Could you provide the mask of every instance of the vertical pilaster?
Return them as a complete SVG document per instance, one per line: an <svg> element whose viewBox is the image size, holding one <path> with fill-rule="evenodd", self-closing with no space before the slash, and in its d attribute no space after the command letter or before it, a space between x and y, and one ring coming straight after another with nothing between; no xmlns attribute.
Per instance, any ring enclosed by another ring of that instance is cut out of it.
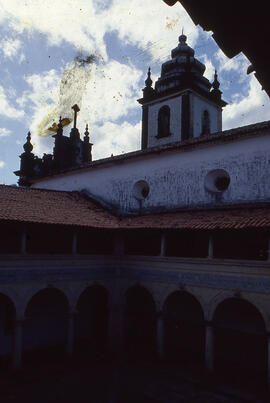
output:
<svg viewBox="0 0 270 403"><path fill-rule="evenodd" d="M113 303L110 305L109 320L109 329L108 333L109 347L110 352L117 355L121 355L123 351L124 345L124 307L119 303Z"/></svg>
<svg viewBox="0 0 270 403"><path fill-rule="evenodd" d="M23 333L23 319L21 318L17 318L14 323L13 345L12 358L12 368L14 369L18 369L21 367L22 353Z"/></svg>
<svg viewBox="0 0 270 403"><path fill-rule="evenodd" d="M159 312L157 318L157 356L159 360L163 360L164 358L164 321L162 312Z"/></svg>
<svg viewBox="0 0 270 403"><path fill-rule="evenodd" d="M75 232L73 233L72 244L72 254L75 255L77 254L78 237L78 236L77 232Z"/></svg>
<svg viewBox="0 0 270 403"><path fill-rule="evenodd" d="M148 105L143 105L142 108L142 130L141 145L141 149L146 149L148 145Z"/></svg>
<svg viewBox="0 0 270 403"><path fill-rule="evenodd" d="M209 323L207 323L205 329L205 365L206 369L210 372L213 372L214 368L214 337L213 326Z"/></svg>
<svg viewBox="0 0 270 403"><path fill-rule="evenodd" d="M160 256L166 256L166 235L167 234L163 233L161 235L161 243L160 252Z"/></svg>
<svg viewBox="0 0 270 403"><path fill-rule="evenodd" d="M22 254L26 254L27 237L27 234L24 230L21 235L21 240L20 251Z"/></svg>
<svg viewBox="0 0 270 403"><path fill-rule="evenodd" d="M213 258L213 251L214 253L213 246L213 236L211 235L209 236L208 245L208 258L211 259Z"/></svg>
<svg viewBox="0 0 270 403"><path fill-rule="evenodd" d="M73 354L74 341L75 327L75 317L76 311L70 311L68 317L67 335L66 352L66 356L70 358Z"/></svg>
<svg viewBox="0 0 270 403"><path fill-rule="evenodd" d="M190 98L191 96L189 92L186 92L186 93L182 95L182 102L181 121L181 141L183 141L191 137L192 137L191 128L191 111Z"/></svg>

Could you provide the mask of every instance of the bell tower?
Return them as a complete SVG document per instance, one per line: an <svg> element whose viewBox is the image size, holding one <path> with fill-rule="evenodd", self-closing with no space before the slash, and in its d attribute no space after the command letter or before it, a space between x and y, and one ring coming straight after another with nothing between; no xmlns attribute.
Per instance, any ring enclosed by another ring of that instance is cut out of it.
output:
<svg viewBox="0 0 270 403"><path fill-rule="evenodd" d="M226 106L226 102L222 100L222 93L219 89L219 84L216 71L213 83L203 76L206 66L194 57L194 50L186 44L187 38L183 33L179 38L179 42L177 47L171 51L171 60L162 64L161 73L153 89L152 85L151 72L149 68L147 77L143 91L143 97L137 101L142 105L142 133L141 148L143 149L186 140L193 137L197 137L220 131L222 130L222 107Z"/></svg>

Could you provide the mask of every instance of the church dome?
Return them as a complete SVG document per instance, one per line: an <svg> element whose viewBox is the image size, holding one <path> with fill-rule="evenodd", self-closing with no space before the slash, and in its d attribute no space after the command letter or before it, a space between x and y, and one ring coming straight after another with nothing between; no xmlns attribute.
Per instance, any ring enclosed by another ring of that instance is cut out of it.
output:
<svg viewBox="0 0 270 403"><path fill-rule="evenodd" d="M169 90L178 89L197 88L202 91L209 93L210 92L211 84L208 79L203 76L206 66L194 57L195 51L186 43L187 37L182 34L179 38L178 46L171 51L171 60L168 61L162 64L161 75L155 85L156 94L160 94Z"/></svg>

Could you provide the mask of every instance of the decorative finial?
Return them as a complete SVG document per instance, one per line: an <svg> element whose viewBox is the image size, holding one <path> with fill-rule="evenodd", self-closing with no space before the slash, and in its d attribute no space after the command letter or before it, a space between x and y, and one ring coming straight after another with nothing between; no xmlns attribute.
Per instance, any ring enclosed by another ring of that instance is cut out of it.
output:
<svg viewBox="0 0 270 403"><path fill-rule="evenodd" d="M77 104L76 104L72 106L72 108L74 111L74 128L73 126L74 130L76 128L77 120L77 114L80 110Z"/></svg>
<svg viewBox="0 0 270 403"><path fill-rule="evenodd" d="M86 124L85 133L84 131L85 137L86 137L90 138L89 137L88 124Z"/></svg>
<svg viewBox="0 0 270 403"><path fill-rule="evenodd" d="M57 135L60 135L60 137L63 133L62 118L60 115L59 120L57 131Z"/></svg>
<svg viewBox="0 0 270 403"><path fill-rule="evenodd" d="M182 33L179 37L179 41L181 45L186 44L187 37L188 36L184 35L184 28L182 28Z"/></svg>
<svg viewBox="0 0 270 403"><path fill-rule="evenodd" d="M27 135L27 140L23 147L25 152L27 153L31 153L31 152L33 149L33 145L31 143L31 135L30 130Z"/></svg>
<svg viewBox="0 0 270 403"><path fill-rule="evenodd" d="M146 78L145 83L146 87L151 87L153 82L151 78L151 68L149 67L147 75L147 80Z"/></svg>
<svg viewBox="0 0 270 403"><path fill-rule="evenodd" d="M218 80L218 76L217 71L215 68L214 80L212 84L213 88L216 90L218 90L220 86L220 84Z"/></svg>

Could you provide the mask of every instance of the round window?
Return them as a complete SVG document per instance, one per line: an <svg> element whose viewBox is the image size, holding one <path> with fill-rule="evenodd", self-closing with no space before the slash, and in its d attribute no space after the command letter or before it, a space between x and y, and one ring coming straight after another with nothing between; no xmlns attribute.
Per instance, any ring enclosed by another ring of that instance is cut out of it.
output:
<svg viewBox="0 0 270 403"><path fill-rule="evenodd" d="M228 189L228 188L230 184L230 177L228 173L225 170L221 169L216 169L218 170L213 170L208 173L205 178L205 187L208 191L216 193L223 192Z"/></svg>
<svg viewBox="0 0 270 403"><path fill-rule="evenodd" d="M140 180L135 183L133 187L133 195L137 200L141 200L145 199L148 195L150 190L149 186L147 182L143 180Z"/></svg>

